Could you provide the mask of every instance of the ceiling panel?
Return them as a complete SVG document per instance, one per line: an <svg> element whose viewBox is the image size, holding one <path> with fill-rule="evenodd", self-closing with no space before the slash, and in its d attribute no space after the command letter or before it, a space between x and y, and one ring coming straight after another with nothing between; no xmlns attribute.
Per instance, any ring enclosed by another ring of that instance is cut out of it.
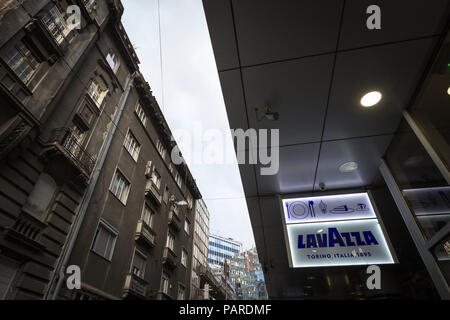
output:
<svg viewBox="0 0 450 320"><path fill-rule="evenodd" d="M357 187L363 186L371 184L378 171L378 167L382 157L392 138L392 135L379 136L350 139L326 142L322 144L319 160L315 190L320 190L319 183L324 182L327 189L335 189ZM359 164L356 171L344 173L340 172L339 166L348 161L355 161Z"/></svg>
<svg viewBox="0 0 450 320"><path fill-rule="evenodd" d="M230 69L239 67L239 62L235 37L230 0L215 0L213 1L203 0L203 4L206 16L211 39L220 39L220 41L212 41L216 62L218 70Z"/></svg>
<svg viewBox="0 0 450 320"><path fill-rule="evenodd" d="M335 51L336 47L339 28L338 28L342 7L342 0L330 0L287 0L283 1L275 0L232 0L233 4L237 36L242 66L246 66L285 59L294 58L322 53Z"/></svg>
<svg viewBox="0 0 450 320"><path fill-rule="evenodd" d="M380 0L375 2L372 0L346 0L345 5L344 16L339 45L339 50L385 43L435 35L439 34L445 25L450 7L450 0L434 0L430 1L416 0ZM366 25L366 20L370 15L366 13L367 7L373 4L379 5L381 12L381 30L369 30Z"/></svg>
<svg viewBox="0 0 450 320"><path fill-rule="evenodd" d="M276 63L243 69L244 88L246 96L247 108L250 121L250 127L257 128L280 129L280 145L286 145L298 143L315 142L320 141L330 82L333 62L333 55L324 55L279 63ZM279 120L271 121L263 119L264 105L270 105L274 111L279 113ZM258 107L258 117L254 109ZM242 113L235 116L242 118Z"/></svg>
<svg viewBox="0 0 450 320"><path fill-rule="evenodd" d="M260 165L255 165L257 177L258 189L260 195L277 194L295 192L305 192L312 191L315 171L319 148L319 143L314 143L312 144L308 144L284 147L279 148L279 172L275 175L260 175Z"/></svg>
<svg viewBox="0 0 450 320"><path fill-rule="evenodd" d="M244 100L244 95L243 95L241 78L239 70L231 70L229 71L220 72L219 76L222 88L222 92L224 101L226 108L229 123L231 129L243 128L245 131L248 127L247 123L246 110Z"/></svg>
<svg viewBox="0 0 450 320"><path fill-rule="evenodd" d="M339 53L337 58L324 135L324 140L330 140L389 133L393 133L396 129L402 116L402 111L407 105L423 72L436 40L435 38L424 39L362 49ZM382 101L372 108L365 108L361 106L360 99L366 93L375 90L380 91L383 95Z"/></svg>

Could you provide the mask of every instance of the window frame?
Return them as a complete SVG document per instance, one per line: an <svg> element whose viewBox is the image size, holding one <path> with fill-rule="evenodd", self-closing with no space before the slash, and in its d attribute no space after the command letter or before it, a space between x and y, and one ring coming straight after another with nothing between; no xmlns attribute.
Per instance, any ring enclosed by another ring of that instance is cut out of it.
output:
<svg viewBox="0 0 450 320"><path fill-rule="evenodd" d="M99 219L97 226L95 230L94 236L91 243L90 250L99 256L110 262L111 262L114 254L115 248L119 234L119 232L103 219ZM111 244L111 249L109 257L107 257L96 251L95 252L94 246L96 242L98 235L100 226L101 227L102 227L108 231L109 233L114 235L114 241L112 245Z"/></svg>
<svg viewBox="0 0 450 320"><path fill-rule="evenodd" d="M113 175L110 187L109 189L114 196L124 205L126 206L126 205L131 188L131 184L129 181L129 180L122 172L117 166L116 168ZM115 193L114 189L116 178L119 175L124 179L127 184L126 195L124 196L122 192L121 197L120 197ZM124 198L126 199L122 199L122 195Z"/></svg>
<svg viewBox="0 0 450 320"><path fill-rule="evenodd" d="M130 266L130 273L142 279L144 279L146 267L147 265L147 255L146 255L135 247L134 249L132 258ZM142 274L137 274L133 271L134 263L136 255L142 256L140 257L143 258L144 262L142 268Z"/></svg>
<svg viewBox="0 0 450 320"><path fill-rule="evenodd" d="M128 153L133 159L136 163L138 161L141 145L133 133L129 127L126 135L124 139L123 145L127 151ZM133 146L132 150L129 149Z"/></svg>
<svg viewBox="0 0 450 320"><path fill-rule="evenodd" d="M24 40L24 38L22 38L15 42L8 50L4 52L1 57L5 64L11 71L22 83L26 85L30 83L39 68L40 64L39 60ZM19 56L19 59L12 66L11 61L17 56ZM24 65L26 66L23 69L22 73L18 73L19 67L23 66ZM26 69L30 70L23 79L22 76ZM11 58L7 58L10 54L14 54Z"/></svg>

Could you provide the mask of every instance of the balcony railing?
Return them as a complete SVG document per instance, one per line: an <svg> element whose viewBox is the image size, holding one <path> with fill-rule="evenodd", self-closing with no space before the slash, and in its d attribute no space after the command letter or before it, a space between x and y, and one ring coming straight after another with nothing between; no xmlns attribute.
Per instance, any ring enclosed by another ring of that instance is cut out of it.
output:
<svg viewBox="0 0 450 320"><path fill-rule="evenodd" d="M181 221L178 215L175 210L171 210L169 213L168 221L169 225L170 225L177 231L179 231L181 228Z"/></svg>
<svg viewBox="0 0 450 320"><path fill-rule="evenodd" d="M54 130L51 137L48 142L56 145L61 148L66 157L89 177L92 171L95 164L94 158L86 151L85 147L81 144L72 130L68 128L60 128Z"/></svg>
<svg viewBox="0 0 450 320"><path fill-rule="evenodd" d="M177 258L176 254L170 249L171 248L165 247L163 253L163 260L162 258L163 263L170 267L175 268L177 267Z"/></svg>
<svg viewBox="0 0 450 320"><path fill-rule="evenodd" d="M151 247L155 247L155 233L152 228L148 225L142 220L139 220L137 226L135 237L135 241L141 240L147 245Z"/></svg>
<svg viewBox="0 0 450 320"><path fill-rule="evenodd" d="M161 195L153 181L149 179L146 184L145 191L145 195L153 199L156 204L161 205L162 201L162 195Z"/></svg>
<svg viewBox="0 0 450 320"><path fill-rule="evenodd" d="M34 249L42 249L45 247L40 243L40 239L43 231L47 225L39 219L35 217L26 211L22 211L16 220L12 227L6 228L7 232L7 236L28 246Z"/></svg>
<svg viewBox="0 0 450 320"><path fill-rule="evenodd" d="M147 295L148 283L148 282L143 279L132 273L131 273L126 276L124 288L123 293L123 297L129 297L131 296L143 299L145 299Z"/></svg>

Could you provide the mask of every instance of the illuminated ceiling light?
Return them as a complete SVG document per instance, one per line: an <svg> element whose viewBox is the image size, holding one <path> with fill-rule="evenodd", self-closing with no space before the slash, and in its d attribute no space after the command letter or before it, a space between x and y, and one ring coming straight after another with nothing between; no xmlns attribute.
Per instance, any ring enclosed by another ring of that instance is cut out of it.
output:
<svg viewBox="0 0 450 320"><path fill-rule="evenodd" d="M382 94L380 92L376 91L372 91L364 95L361 100L361 105L365 107L369 107L373 106L378 103L381 99L382 98Z"/></svg>
<svg viewBox="0 0 450 320"><path fill-rule="evenodd" d="M450 95L450 85L447 91L447 94Z"/></svg>
<svg viewBox="0 0 450 320"><path fill-rule="evenodd" d="M358 166L357 162L351 161L350 162L342 163L344 164L340 165L339 169L342 173L346 173L354 171L358 168Z"/></svg>

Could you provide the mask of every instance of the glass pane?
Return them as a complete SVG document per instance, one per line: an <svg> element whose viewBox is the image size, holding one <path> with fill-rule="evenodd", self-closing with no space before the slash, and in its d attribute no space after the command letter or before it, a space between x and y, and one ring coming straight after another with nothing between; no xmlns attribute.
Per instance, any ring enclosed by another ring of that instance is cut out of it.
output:
<svg viewBox="0 0 450 320"><path fill-rule="evenodd" d="M385 156L388 165L398 185L401 190L408 205L415 216L425 238L429 239L438 231L446 225L450 219L450 189L446 181L408 124L403 120L388 149Z"/></svg>
<svg viewBox="0 0 450 320"><path fill-rule="evenodd" d="M446 235L448 236L440 243L434 248L434 254L440 268L447 281L448 284L450 284L450 235Z"/></svg>

